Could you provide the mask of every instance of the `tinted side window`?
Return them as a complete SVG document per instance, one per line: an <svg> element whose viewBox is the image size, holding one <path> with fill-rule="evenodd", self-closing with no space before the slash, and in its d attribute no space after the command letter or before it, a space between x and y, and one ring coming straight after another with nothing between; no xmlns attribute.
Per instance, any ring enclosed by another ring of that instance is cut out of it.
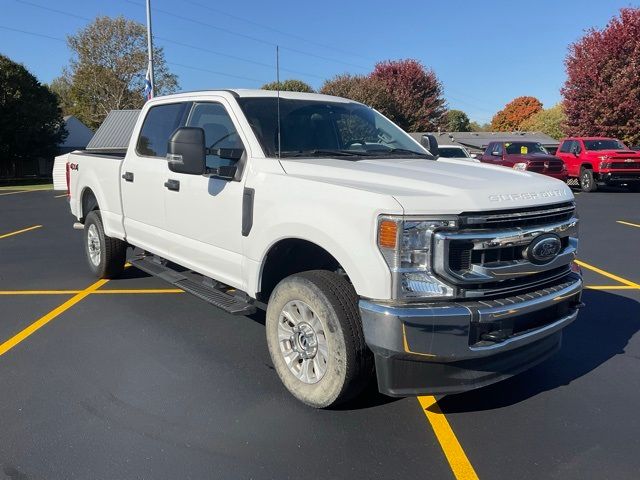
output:
<svg viewBox="0 0 640 480"><path fill-rule="evenodd" d="M503 151L503 147L501 143L496 143L493 148L492 152L496 152L497 154L502 155Z"/></svg>
<svg viewBox="0 0 640 480"><path fill-rule="evenodd" d="M571 146L573 142L569 140L565 140L567 141L564 141L559 150L560 152L565 153L570 153Z"/></svg>
<svg viewBox="0 0 640 480"><path fill-rule="evenodd" d="M205 135L205 144L208 148L217 149L242 149L244 148L237 131L224 106L218 103L203 103L194 105L186 126L203 128ZM228 159L222 159L216 155L209 154L206 158L206 166L212 168L231 165L236 162Z"/></svg>
<svg viewBox="0 0 640 480"><path fill-rule="evenodd" d="M181 125L185 110L188 104L184 103L177 103L173 104L159 105L151 108L148 112L143 124L136 148L138 154L143 155L159 157L165 157L167 152L167 147L168 141L172 133Z"/></svg>

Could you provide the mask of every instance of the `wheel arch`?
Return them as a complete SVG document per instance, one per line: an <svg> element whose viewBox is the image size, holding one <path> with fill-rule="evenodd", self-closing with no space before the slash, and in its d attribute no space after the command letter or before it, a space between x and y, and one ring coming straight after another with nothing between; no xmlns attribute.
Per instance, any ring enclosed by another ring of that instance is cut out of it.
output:
<svg viewBox="0 0 640 480"><path fill-rule="evenodd" d="M349 280L348 274L336 256L320 245L316 243L302 238L288 237L279 240L269 247L263 258L259 271L257 298L266 302L277 284L283 279L293 274L311 270L327 270L341 273Z"/></svg>

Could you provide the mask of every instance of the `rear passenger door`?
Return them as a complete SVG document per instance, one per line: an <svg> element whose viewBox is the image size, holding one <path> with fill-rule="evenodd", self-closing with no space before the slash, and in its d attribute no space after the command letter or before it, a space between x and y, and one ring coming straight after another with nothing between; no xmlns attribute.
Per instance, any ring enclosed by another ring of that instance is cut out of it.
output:
<svg viewBox="0 0 640 480"><path fill-rule="evenodd" d="M146 114L134 147L129 148L122 166L121 188L124 217L124 224L127 240L132 244L166 257L168 247L164 233L166 226L166 221L164 203L165 183L168 170L168 164L166 158L168 140L176 128L183 125L191 104L188 101L155 105L150 107Z"/></svg>

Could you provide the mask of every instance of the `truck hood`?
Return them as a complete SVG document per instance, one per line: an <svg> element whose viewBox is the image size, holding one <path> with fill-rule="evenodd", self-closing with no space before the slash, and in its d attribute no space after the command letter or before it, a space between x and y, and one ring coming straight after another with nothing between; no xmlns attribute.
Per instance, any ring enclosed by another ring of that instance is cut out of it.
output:
<svg viewBox="0 0 640 480"><path fill-rule="evenodd" d="M623 158L635 158L640 157L640 152L632 150L589 150L585 152L586 156L591 157L598 157L603 156Z"/></svg>
<svg viewBox="0 0 640 480"><path fill-rule="evenodd" d="M282 159L281 164L288 175L375 193L390 195L400 203L406 214L457 214L462 212L520 208L569 201L573 199L573 195L567 185L558 180L534 173L461 160L443 159L436 161L421 159L370 159L355 161L341 159L320 158L316 159Z"/></svg>

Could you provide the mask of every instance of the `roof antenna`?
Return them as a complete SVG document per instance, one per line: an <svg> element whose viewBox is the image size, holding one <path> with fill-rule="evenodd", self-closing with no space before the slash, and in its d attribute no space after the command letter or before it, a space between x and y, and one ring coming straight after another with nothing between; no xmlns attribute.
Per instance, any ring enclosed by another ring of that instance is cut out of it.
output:
<svg viewBox="0 0 640 480"><path fill-rule="evenodd" d="M279 63L279 47L280 46L276 45L276 65L277 87L277 129L278 133L277 137L278 145L278 159L282 158L281 157L281 130L280 107L280 86Z"/></svg>

